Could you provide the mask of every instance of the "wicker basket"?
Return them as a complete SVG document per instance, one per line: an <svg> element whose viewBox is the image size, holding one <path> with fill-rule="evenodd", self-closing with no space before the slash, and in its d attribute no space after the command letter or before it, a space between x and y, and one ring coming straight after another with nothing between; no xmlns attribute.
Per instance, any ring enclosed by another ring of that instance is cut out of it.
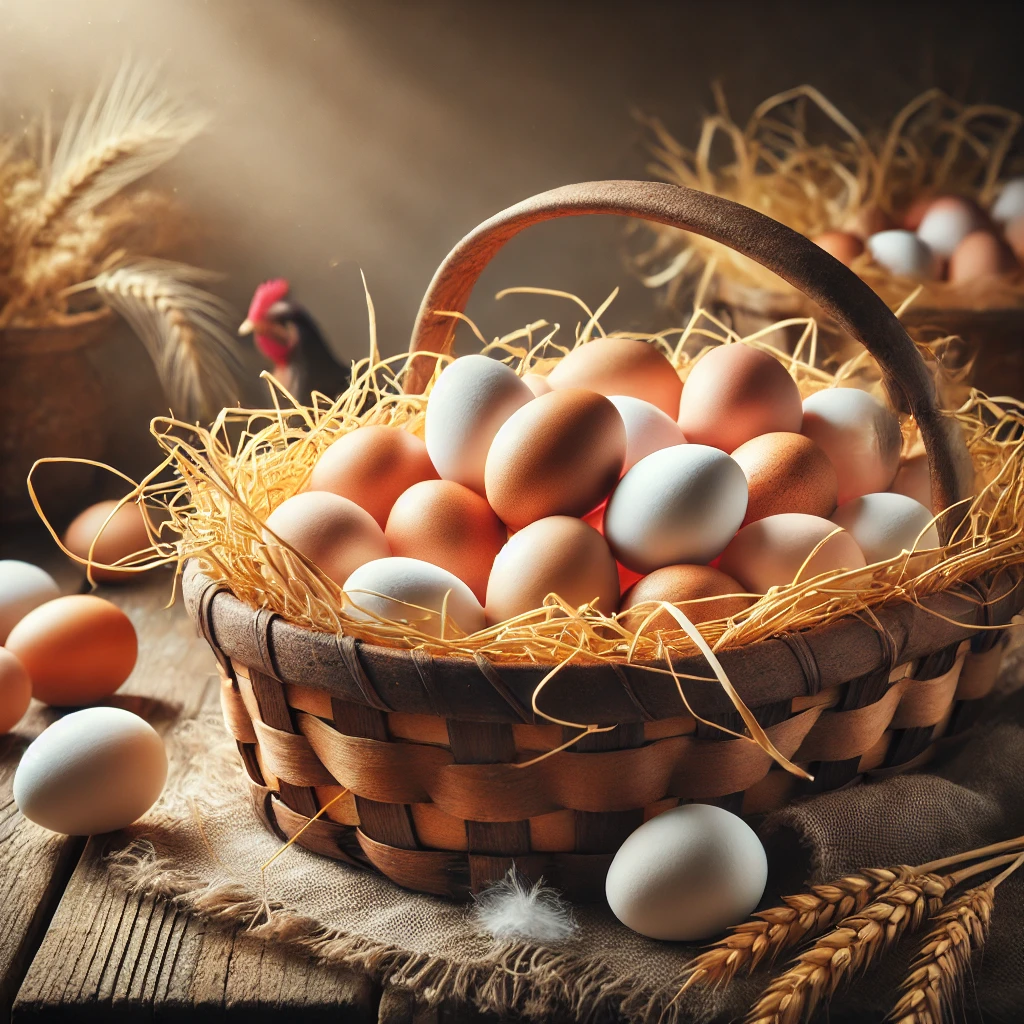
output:
<svg viewBox="0 0 1024 1024"><path fill-rule="evenodd" d="M513 863L528 877L544 877L576 900L600 899L607 865L624 838L647 818L684 800L712 801L742 813L765 812L806 793L907 770L925 762L944 740L971 724L998 671L1004 626L1024 604L1022 573L1008 569L932 596L920 607L901 601L882 606L872 624L855 616L719 654L726 673L779 750L815 775L809 784L778 768L760 746L697 723L684 709L672 678L634 663L567 666L544 690L545 711L566 720L618 726L525 767L519 766L571 738L531 711L531 696L549 666L509 664L374 646L348 636L311 632L267 611L247 607L191 561L183 577L186 603L221 664L223 713L248 771L256 807L273 832L327 856L375 868L407 888L461 898L502 876ZM425 298L414 333L407 389L422 387L451 343L453 321L432 311L461 309L488 259L521 228L554 217L606 212L647 218L715 237L760 261L806 292L876 356L893 403L913 411L930 454L935 506L946 508L969 492L970 467L958 428L938 412L926 368L909 338L881 301L855 275L801 236L755 212L701 192L650 183L601 182L558 189L519 204L485 223L460 243L439 270ZM740 718L700 657L678 659L678 668L689 702L700 717L740 730ZM348 792L312 820L344 788Z"/></svg>

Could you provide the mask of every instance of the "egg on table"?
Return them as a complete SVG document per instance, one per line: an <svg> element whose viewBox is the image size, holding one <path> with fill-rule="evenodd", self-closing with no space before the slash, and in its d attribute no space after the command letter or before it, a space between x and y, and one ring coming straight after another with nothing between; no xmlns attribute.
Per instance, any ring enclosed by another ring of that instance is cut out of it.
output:
<svg viewBox="0 0 1024 1024"><path fill-rule="evenodd" d="M267 517L263 534L269 563L277 573L286 578L291 575L286 549L277 541L282 541L314 564L327 578L341 585L357 567L369 561L389 556L391 552L383 531L373 516L351 500L327 491L306 491L287 499Z"/></svg>
<svg viewBox="0 0 1024 1024"><path fill-rule="evenodd" d="M456 635L453 625L467 636L484 628L484 610L468 585L446 569L419 559L404 557L387 557L364 563L355 570L344 583L346 613L356 620L372 621L377 618L408 623L417 630L432 636L450 638Z"/></svg>
<svg viewBox="0 0 1024 1024"><path fill-rule="evenodd" d="M865 495L839 506L831 518L832 522L846 530L857 543L869 564L886 560L907 551L919 551L939 547L939 540L932 513L928 508L912 498L898 493L885 492Z"/></svg>
<svg viewBox="0 0 1024 1024"><path fill-rule="evenodd" d="M6 559L0 561L0 645L5 644L11 630L19 620L35 608L60 596L60 589L52 577L42 569L24 561Z"/></svg>
<svg viewBox="0 0 1024 1024"><path fill-rule="evenodd" d="M864 241L856 235L845 231L828 231L816 236L811 239L817 245L842 263L848 266L865 251Z"/></svg>
<svg viewBox="0 0 1024 1024"><path fill-rule="evenodd" d="M442 567L466 582L481 602L485 597L488 577L495 557L507 539L507 529L482 496L461 484L446 480L429 480L415 484L401 495L393 506L385 530L385 536L393 555L420 559Z"/></svg>
<svg viewBox="0 0 1024 1024"><path fill-rule="evenodd" d="M139 577L139 573L126 569L104 568L151 548L144 512L136 502L128 502L118 507L118 501L106 500L97 503L84 510L71 522L64 536L65 547L80 559L92 561L91 575L96 582L111 583L129 582Z"/></svg>
<svg viewBox="0 0 1024 1024"><path fill-rule="evenodd" d="M674 419L649 402L631 396L613 395L608 399L617 409L624 423L626 434L626 453L622 472L626 472L641 459L657 450L686 442L686 438Z"/></svg>
<svg viewBox="0 0 1024 1024"><path fill-rule="evenodd" d="M857 569L866 566L865 557L851 535L827 519L800 513L781 513L761 519L743 527L723 552L719 565L721 570L739 581L746 592L763 594L775 586L784 586L796 581L803 582L826 572Z"/></svg>
<svg viewBox="0 0 1024 1024"><path fill-rule="evenodd" d="M831 461L822 449L808 437L797 433L775 432L757 436L733 451L732 457L740 466L747 480L748 501L744 524L781 512L801 512L822 517L829 517L837 505L838 479Z"/></svg>
<svg viewBox="0 0 1024 1024"><path fill-rule="evenodd" d="M1012 250L1006 242L989 231L977 230L964 237L954 250L949 260L948 271L948 279L954 283L962 283L985 278L997 277L1011 272L1017 268L1017 261Z"/></svg>
<svg viewBox="0 0 1024 1024"><path fill-rule="evenodd" d="M457 358L444 369L431 389L425 416L425 441L428 454L439 476L462 484L484 494L484 469L488 451L499 428L515 411L533 400L534 395L529 386L509 367L495 359L475 354Z"/></svg>
<svg viewBox="0 0 1024 1024"><path fill-rule="evenodd" d="M991 219L997 224L1004 225L1024 215L1024 177L1019 177L1009 180L1005 183L990 210Z"/></svg>
<svg viewBox="0 0 1024 1024"><path fill-rule="evenodd" d="M773 356L752 346L737 343L721 345L709 350L700 357L689 372L683 388L677 421L688 442L717 448L729 453L753 437L770 432L799 432L802 415L801 399L797 385L781 362Z"/></svg>
<svg viewBox="0 0 1024 1024"><path fill-rule="evenodd" d="M693 803L676 807L655 816L631 833L616 853L607 873L605 887L609 908L625 926L650 938L673 941L705 940L746 919L759 903L767 882L768 868L764 848L754 831L738 816L713 805Z"/></svg>
<svg viewBox="0 0 1024 1024"><path fill-rule="evenodd" d="M615 561L604 538L588 524L579 519L567 516L554 516L535 521L512 536L494 561L487 588L486 605L487 621L492 624L541 607L547 594L555 593L574 608L596 600L598 610L611 616L618 607L619 585Z"/></svg>
<svg viewBox="0 0 1024 1024"><path fill-rule="evenodd" d="M931 251L941 257L949 258L960 243L970 234L986 226L986 218L974 202L957 196L941 196L931 203L917 228L917 237L928 246Z"/></svg>
<svg viewBox="0 0 1024 1024"><path fill-rule="evenodd" d="M615 337L600 337L578 346L561 359L548 376L552 388L584 388L607 396L626 395L649 402L673 418L677 415L682 382L677 371L656 345L645 341Z"/></svg>
<svg viewBox="0 0 1024 1024"><path fill-rule="evenodd" d="M486 458L485 475L486 498L500 519L513 531L551 515L584 516L605 499L620 476L626 453L626 431L620 414L607 397L582 388L563 388L538 397L512 414L498 429Z"/></svg>
<svg viewBox="0 0 1024 1024"><path fill-rule="evenodd" d="M645 574L667 565L707 563L721 553L742 523L747 507L747 483L740 465L718 448L689 443L659 450L639 461L620 481L607 504L604 517L604 534L617 560L632 570Z"/></svg>
<svg viewBox="0 0 1024 1024"><path fill-rule="evenodd" d="M620 618L625 627L635 632L654 609L648 608L630 612L633 608L646 602L664 602L682 606L680 610L693 624L736 616L752 604L753 598L743 595L744 589L739 582L716 568L705 565L673 565L658 569L639 580L623 596L619 610L627 613ZM678 621L666 611L660 610L646 628L651 631L680 629Z"/></svg>
<svg viewBox="0 0 1024 1024"><path fill-rule="evenodd" d="M26 818L52 831L70 835L95 835L127 827L148 811L158 799L166 781L168 762L162 739L143 718L117 707L96 707L69 714L50 725L26 748L12 781L15 804Z"/></svg>
<svg viewBox="0 0 1024 1024"><path fill-rule="evenodd" d="M898 417L887 405L867 392L854 388L832 387L811 394L803 403L803 420L800 432L817 444L829 458L836 472L838 483L837 503L841 504L861 495L887 490L897 473L902 445L902 436Z"/></svg>
<svg viewBox="0 0 1024 1024"><path fill-rule="evenodd" d="M880 232L869 237L867 241L867 248L876 263L893 274L912 278L929 280L940 276L941 268L941 259L915 232L899 229L892 229Z"/></svg>
<svg viewBox="0 0 1024 1024"><path fill-rule="evenodd" d="M25 667L15 655L4 647L0 647L0 735L8 732L16 726L28 709L32 694L32 686L31 679Z"/></svg>
<svg viewBox="0 0 1024 1024"><path fill-rule="evenodd" d="M136 632L129 617L117 606L94 595L67 595L40 605L21 619L8 636L6 647L24 666L32 680L33 696L51 706L77 706L94 703L112 695L129 676L136 662L138 648Z"/></svg>
<svg viewBox="0 0 1024 1024"><path fill-rule="evenodd" d="M383 425L369 425L350 431L329 446L320 457L311 474L309 488L315 491L326 491L348 499L367 511L383 529L394 502L400 494L419 481L437 478L437 473L430 459L424 441L404 429Z"/></svg>

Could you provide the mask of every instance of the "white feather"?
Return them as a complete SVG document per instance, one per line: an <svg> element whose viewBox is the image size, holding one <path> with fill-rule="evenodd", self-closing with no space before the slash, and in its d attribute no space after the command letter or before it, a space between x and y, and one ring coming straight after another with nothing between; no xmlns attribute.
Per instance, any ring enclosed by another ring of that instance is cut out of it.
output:
<svg viewBox="0 0 1024 1024"><path fill-rule="evenodd" d="M532 885L512 867L503 880L495 883L477 897L472 916L477 927L497 939L517 939L549 944L561 942L571 937L578 929L570 907L555 889L544 886L543 879Z"/></svg>

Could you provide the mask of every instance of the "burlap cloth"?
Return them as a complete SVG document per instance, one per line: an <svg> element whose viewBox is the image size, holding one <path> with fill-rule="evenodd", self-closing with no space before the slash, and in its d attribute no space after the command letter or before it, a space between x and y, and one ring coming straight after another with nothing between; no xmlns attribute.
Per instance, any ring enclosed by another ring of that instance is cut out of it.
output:
<svg viewBox="0 0 1024 1024"><path fill-rule="evenodd" d="M236 753L213 715L181 726L170 742L175 769L162 802L129 835L128 846L113 854L111 868L123 883L228 927L242 925L315 958L367 971L380 981L409 987L425 1002L465 1000L484 1010L553 1019L707 1022L741 1017L768 978L763 971L715 996L699 990L670 1005L693 947L647 940L620 926L605 908L575 907L579 932L560 946L549 948L493 940L475 928L466 906L402 890L379 876L324 859L293 845L261 874L260 867L281 848L251 809ZM776 902L780 892L798 891L806 880L824 881L860 867L918 863L1024 833L1024 689L1017 688L1022 662L1019 647L1008 656L1000 698L963 744L926 773L903 776L812 798L769 816L757 827L770 853L771 879L764 903ZM969 975L958 1020L1024 1021L1024 877L1014 876L999 888L991 936ZM828 1013L831 1022L881 1020L891 1007L909 949L888 954L867 979L835 998Z"/></svg>

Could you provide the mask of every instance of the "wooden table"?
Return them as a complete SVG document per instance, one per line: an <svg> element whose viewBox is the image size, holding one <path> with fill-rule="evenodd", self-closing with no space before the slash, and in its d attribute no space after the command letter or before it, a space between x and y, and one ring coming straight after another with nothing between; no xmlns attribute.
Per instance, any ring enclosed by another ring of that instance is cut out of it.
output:
<svg viewBox="0 0 1024 1024"><path fill-rule="evenodd" d="M416 1008L406 991L376 985L365 976L316 964L237 931L212 928L161 903L128 894L110 883L103 856L107 840L57 836L23 819L14 806L11 789L14 771L24 747L57 716L35 701L14 733L0 737L0 1020L35 1021L245 1020L248 1024L293 1019L309 1024L380 1020L390 1023L487 1020L465 1007ZM213 654L198 637L180 601L168 610L171 573L157 572L130 586L104 588L101 595L122 607L134 622L140 641L138 664L113 701L147 718L161 732L219 703ZM49 537L36 532L8 531L0 543L0 558L19 558L47 567L68 594L81 586L81 574L65 560Z"/></svg>

